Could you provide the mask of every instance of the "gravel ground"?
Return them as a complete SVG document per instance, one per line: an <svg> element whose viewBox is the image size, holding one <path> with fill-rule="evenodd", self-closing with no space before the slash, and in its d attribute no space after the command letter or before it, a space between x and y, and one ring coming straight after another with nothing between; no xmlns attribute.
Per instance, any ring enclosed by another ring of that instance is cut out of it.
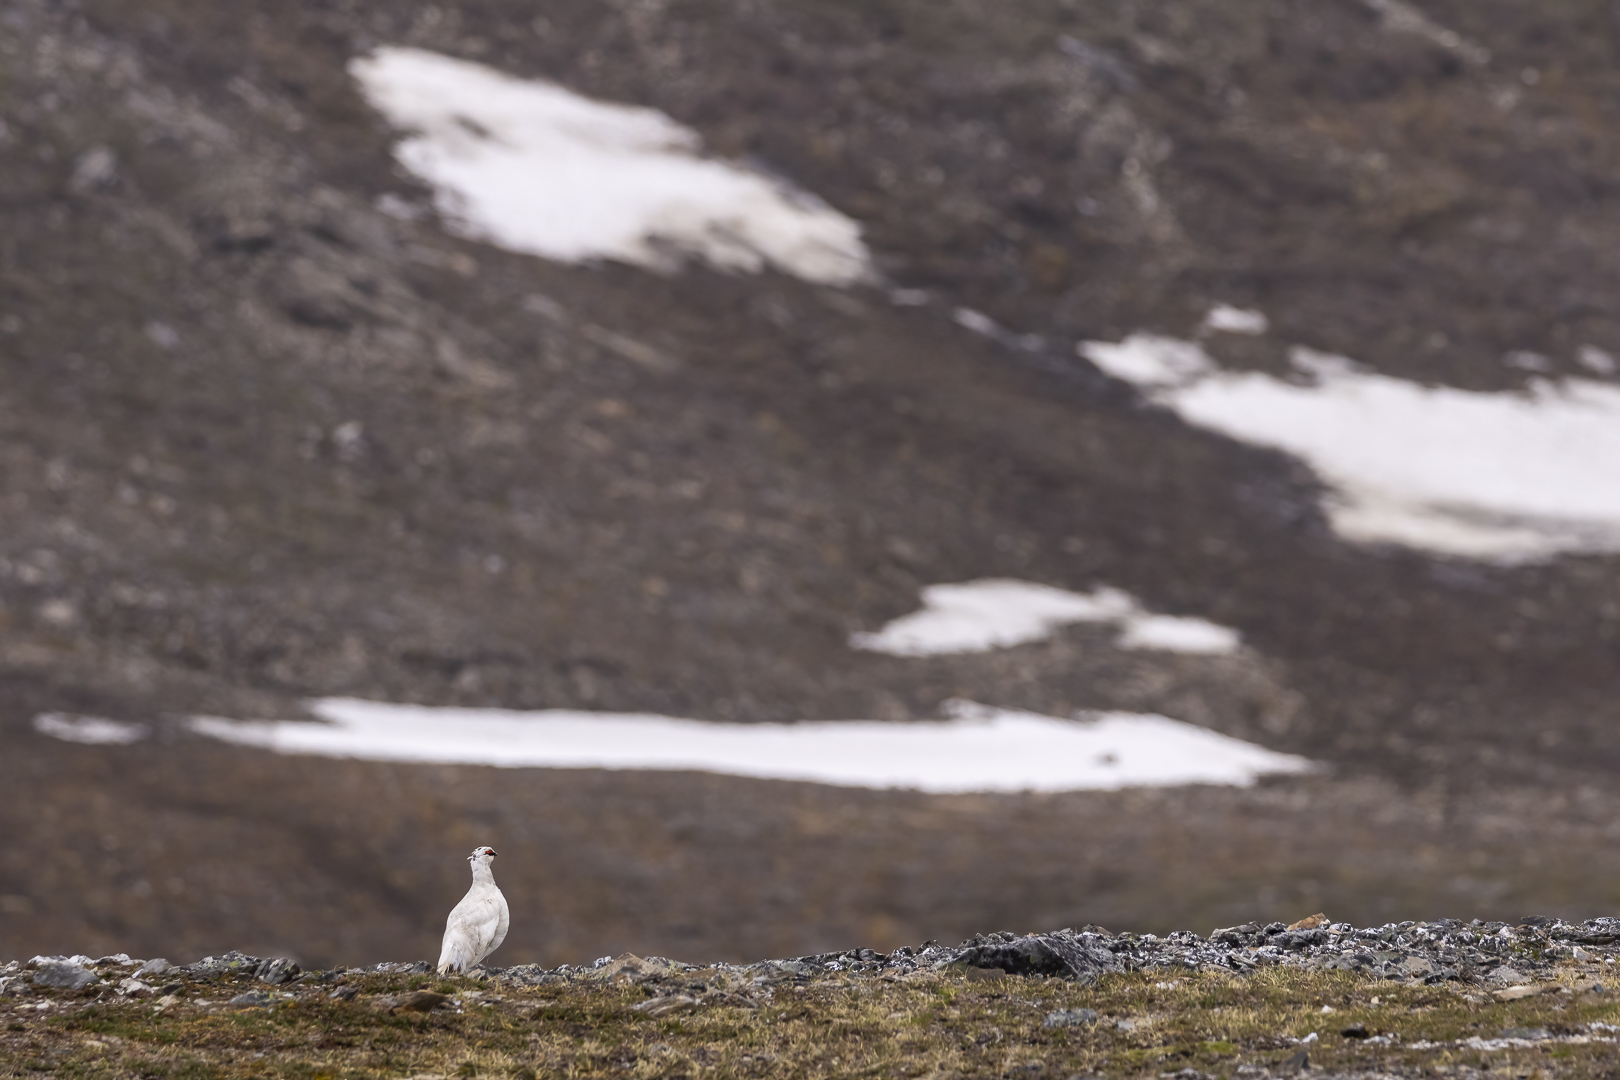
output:
<svg viewBox="0 0 1620 1080"><path fill-rule="evenodd" d="M671 976L699 970L746 976L763 983L841 973L852 976L897 977L953 967L1016 976L1056 977L1090 983L1103 973L1218 970L1248 972L1269 965L1363 972L1401 982L1431 984L1455 981L1499 992L1534 983L1564 961L1616 963L1620 918L1604 917L1577 923L1533 916L1516 924L1448 919L1360 928L1313 917L1294 924L1243 925L1217 930L1206 938L1183 930L1166 935L1115 933L1096 925L1020 935L1005 931L978 935L953 947L931 942L886 953L857 949L741 965L720 963L700 966L659 957L603 957L590 964L543 967L535 964L480 969L491 982L534 985L616 974ZM420 974L433 971L429 961L386 962L363 968L305 972L289 959L257 957L234 951L178 967L159 959L143 961L120 954L94 959L84 956L41 956L0 966L0 994L34 984L76 989L102 984L125 996L151 994L179 979L200 980L253 972L256 981L272 985L319 982L349 971Z"/></svg>

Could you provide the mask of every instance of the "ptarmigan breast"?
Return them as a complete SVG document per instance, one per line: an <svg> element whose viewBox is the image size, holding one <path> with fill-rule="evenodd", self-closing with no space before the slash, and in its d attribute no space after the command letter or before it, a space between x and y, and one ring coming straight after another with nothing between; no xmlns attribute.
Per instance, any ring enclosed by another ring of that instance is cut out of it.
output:
<svg viewBox="0 0 1620 1080"><path fill-rule="evenodd" d="M467 857L472 869L473 882L468 892L449 914L437 969L439 973L464 972L477 965L504 941L509 927L509 909L505 898L494 881L491 863L497 852L484 845L476 849Z"/></svg>

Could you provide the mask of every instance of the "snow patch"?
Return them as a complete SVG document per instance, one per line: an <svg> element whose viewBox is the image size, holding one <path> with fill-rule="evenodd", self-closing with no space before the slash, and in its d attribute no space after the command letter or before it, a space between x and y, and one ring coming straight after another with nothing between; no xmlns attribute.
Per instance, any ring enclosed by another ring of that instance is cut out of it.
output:
<svg viewBox="0 0 1620 1080"><path fill-rule="evenodd" d="M739 165L702 157L699 135L657 110L593 101L547 81L518 79L478 64L414 48L383 47L349 65L369 102L407 135L394 150L400 164L435 188L437 209L459 235L562 262L613 259L657 269L672 269L684 255L697 256L724 270L757 272L769 266L819 284L848 285L869 278L869 260L856 223L805 192Z"/></svg>
<svg viewBox="0 0 1620 1080"><path fill-rule="evenodd" d="M1583 379L1533 380L1524 393L1486 393L1427 386L1373 373L1344 358L1296 348L1292 355L1299 382L1254 372L1223 371L1197 343L1138 333L1119 343L1083 342L1078 350L1107 373L1135 384L1190 422L1249 443L1280 449L1306 460L1334 491L1324 507L1336 531L1354 542L1391 542L1444 554L1507 563L1543 560L1566 552L1620 552L1620 387Z"/></svg>
<svg viewBox="0 0 1620 1080"><path fill-rule="evenodd" d="M1237 631L1203 619L1157 615L1142 615L1126 620L1118 642L1122 648L1155 650L1190 654L1225 655L1236 652L1241 647L1241 638Z"/></svg>
<svg viewBox="0 0 1620 1080"><path fill-rule="evenodd" d="M1230 305L1220 304L1212 308L1205 318L1202 325L1204 330L1253 335L1261 335L1267 332L1270 320L1259 310L1241 309Z"/></svg>
<svg viewBox="0 0 1620 1080"><path fill-rule="evenodd" d="M758 778L942 793L982 791L1057 791L1189 784L1248 785L1264 774L1311 772L1311 762L1157 715L1106 713L1064 719L964 702L948 704L950 719L934 722L896 723L815 721L792 724L725 724L652 715L423 707L334 698L311 703L323 723L289 721L243 722L203 717L190 721L197 734L283 753L380 761L525 767L703 771Z"/></svg>
<svg viewBox="0 0 1620 1080"><path fill-rule="evenodd" d="M1042 640L1064 625L1083 622L1116 624L1122 629L1117 643L1124 648L1210 654L1236 653L1242 642L1237 631L1198 619L1154 615L1144 611L1133 597L1119 589L1103 588L1084 594L1018 580L987 579L965 583L933 585L922 590L923 609L887 623L880 631L852 634L850 644L853 648L909 657L984 651Z"/></svg>
<svg viewBox="0 0 1620 1080"><path fill-rule="evenodd" d="M33 726L36 731L60 740L84 744L125 745L145 739L151 733L145 724L52 712L34 716Z"/></svg>
<svg viewBox="0 0 1620 1080"><path fill-rule="evenodd" d="M1601 376L1612 376L1620 371L1620 361L1608 352L1590 344L1581 346L1577 353L1577 361L1591 372Z"/></svg>

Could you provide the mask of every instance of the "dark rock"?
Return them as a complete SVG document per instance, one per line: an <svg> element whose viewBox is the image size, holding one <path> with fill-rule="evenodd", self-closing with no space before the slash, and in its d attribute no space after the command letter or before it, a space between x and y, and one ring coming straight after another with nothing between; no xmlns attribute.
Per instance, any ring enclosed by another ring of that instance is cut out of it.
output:
<svg viewBox="0 0 1620 1080"><path fill-rule="evenodd" d="M1259 928L1252 923L1248 923L1238 926L1216 930L1209 940L1225 944L1238 945L1247 944L1260 933Z"/></svg>
<svg viewBox="0 0 1620 1080"><path fill-rule="evenodd" d="M965 950L957 959L957 963L973 968L999 968L1013 975L1050 975L1093 983L1101 973L1121 971L1123 967L1112 952L1103 945L1098 935L1060 932L1032 935L1007 941L973 946Z"/></svg>
<svg viewBox="0 0 1620 1080"><path fill-rule="evenodd" d="M425 990L420 990L409 994L399 1000L391 1012L430 1012L443 1006L451 1000L450 996Z"/></svg>
<svg viewBox="0 0 1620 1080"><path fill-rule="evenodd" d="M77 990L93 985L101 981L97 975L82 965L68 961L49 961L40 965L33 975L32 982L35 986Z"/></svg>
<svg viewBox="0 0 1620 1080"><path fill-rule="evenodd" d="M1299 951L1311 946L1320 945L1326 943L1328 935L1327 931L1320 929L1287 930L1275 936L1272 943L1288 951Z"/></svg>
<svg viewBox="0 0 1620 1080"><path fill-rule="evenodd" d="M228 1006L234 1008L252 1008L267 1007L274 1003L274 996L267 991L251 990L238 995L228 1001Z"/></svg>

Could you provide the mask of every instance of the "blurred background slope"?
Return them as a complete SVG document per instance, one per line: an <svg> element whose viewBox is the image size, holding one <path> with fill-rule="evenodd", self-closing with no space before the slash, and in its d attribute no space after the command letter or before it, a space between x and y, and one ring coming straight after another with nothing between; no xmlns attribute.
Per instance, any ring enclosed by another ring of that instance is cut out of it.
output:
<svg viewBox="0 0 1620 1080"><path fill-rule="evenodd" d="M1602 912L1620 889L1615 847L1620 562L1591 555L1511 568L1345 543L1324 522L1318 480L1297 461L1190 428L1074 356L1073 343L1147 330L1189 336L1216 303L1263 308L1270 332L1207 338L1227 367L1280 374L1291 343L1348 355L1402 379L1485 391L1576 372L1582 346L1620 353L1620 9L1611 3L997 2L207 3L202 0L10 1L0 12L0 892L0 954L122 950L181 959L233 947L345 963L429 955L474 843L496 845L514 929L497 962L580 960L620 950L734 959L1091 921L1149 931L1310 913L1358 919ZM1329 763L1327 774L1251 788L948 798L687 775L389 766L278 757L195 741L176 722L189 714L288 718L325 693L422 703L635 710L735 721L931 717L949 696L1056 714L1099 707L1155 711ZM831 290L784 276L559 265L452 238L390 156L391 136L345 68L378 44L412 44L671 114L723 154L788 178L860 222L884 285ZM1154 608L1238 627L1250 649L1216 659L1126 652L1084 626L1002 653L918 661L850 651L847 637L914 609L921 586L993 576L1128 589ZM130 747L77 746L40 736L30 721L52 710L146 723L157 737ZM952 321L963 307L1010 329L998 339Z"/></svg>

